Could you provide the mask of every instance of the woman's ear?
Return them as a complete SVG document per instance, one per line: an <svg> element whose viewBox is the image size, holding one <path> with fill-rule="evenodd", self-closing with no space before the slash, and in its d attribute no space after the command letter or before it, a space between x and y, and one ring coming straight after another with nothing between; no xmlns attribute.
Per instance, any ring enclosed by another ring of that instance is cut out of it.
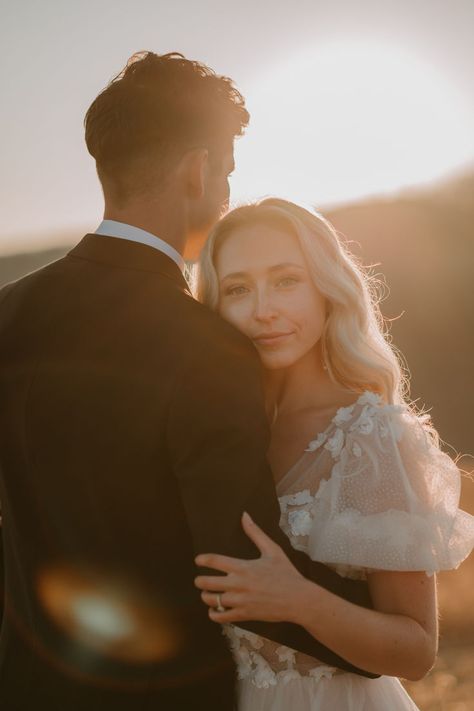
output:
<svg viewBox="0 0 474 711"><path fill-rule="evenodd" d="M204 148L194 148L185 153L181 161L179 169L188 197L194 199L198 199L202 198L205 192L206 176L208 168L208 149Z"/></svg>

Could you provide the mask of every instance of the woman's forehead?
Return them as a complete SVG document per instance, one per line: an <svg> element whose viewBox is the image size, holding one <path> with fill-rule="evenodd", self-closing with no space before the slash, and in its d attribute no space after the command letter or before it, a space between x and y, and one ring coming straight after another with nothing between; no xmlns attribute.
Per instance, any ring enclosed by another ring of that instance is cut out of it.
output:
<svg viewBox="0 0 474 711"><path fill-rule="evenodd" d="M226 237L217 254L216 265L218 272L258 271L265 269L271 269L279 265L289 263L305 266L305 261L297 237L289 231L261 224L256 224L237 228ZM226 275L220 273L221 277Z"/></svg>

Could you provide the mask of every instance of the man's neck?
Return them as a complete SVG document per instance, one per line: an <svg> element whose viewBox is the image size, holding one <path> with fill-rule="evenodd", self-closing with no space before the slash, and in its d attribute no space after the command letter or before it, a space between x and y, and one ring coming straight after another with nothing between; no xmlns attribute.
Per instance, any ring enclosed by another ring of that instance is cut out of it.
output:
<svg viewBox="0 0 474 711"><path fill-rule="evenodd" d="M106 204L104 212L104 220L112 220L137 227L158 237L172 246L179 254L183 255L185 249L187 237L186 223L184 217L180 218L180 210L161 210L157 207L153 206L153 210L150 210L149 204L144 204L137 203L121 209L114 206L110 206Z"/></svg>

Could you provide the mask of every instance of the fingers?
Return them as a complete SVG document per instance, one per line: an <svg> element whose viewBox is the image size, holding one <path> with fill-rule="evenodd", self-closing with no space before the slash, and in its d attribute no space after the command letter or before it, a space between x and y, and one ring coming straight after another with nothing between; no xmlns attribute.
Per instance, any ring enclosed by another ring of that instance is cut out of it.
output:
<svg viewBox="0 0 474 711"><path fill-rule="evenodd" d="M217 608L218 604L217 594L206 591L202 591L201 594L201 598L205 604L212 608ZM221 605L225 606L223 600L224 594L220 594Z"/></svg>
<svg viewBox="0 0 474 711"><path fill-rule="evenodd" d="M228 576L197 576L194 582L196 587L202 590L220 592L232 589L237 584Z"/></svg>
<svg viewBox="0 0 474 711"><path fill-rule="evenodd" d="M242 526L245 532L263 555L268 556L277 555L282 549L268 536L263 531L252 519L248 513L244 512L242 516ZM194 559L197 565L203 567L211 568L228 573L238 573L250 561L217 554L200 554Z"/></svg>
<svg viewBox="0 0 474 711"><path fill-rule="evenodd" d="M220 612L216 609L218 600L215 592L204 591L201 594L202 601L209 606L208 615L211 620L217 623L223 624L247 619L242 609L238 609L241 603L241 599L239 595L226 592L220 595L220 601L225 610L224 612Z"/></svg>
<svg viewBox="0 0 474 711"><path fill-rule="evenodd" d="M263 531L253 520L247 512L244 512L242 516L242 527L247 535L257 547L264 556L271 556L277 554L281 549L271 538L266 535Z"/></svg>
<svg viewBox="0 0 474 711"><path fill-rule="evenodd" d="M238 594L227 592L220 594L220 599L221 605L227 609L236 607L240 606L241 598ZM213 592L203 591L201 594L201 598L205 604L211 608L216 609L218 605L217 593Z"/></svg>
<svg viewBox="0 0 474 711"><path fill-rule="evenodd" d="M223 612L218 612L212 608L209 608L208 616L211 620L217 623L224 624L236 622L245 620L249 619L242 612L236 609L231 608Z"/></svg>
<svg viewBox="0 0 474 711"><path fill-rule="evenodd" d="M238 559L216 554L200 554L195 559L196 565L203 567L211 568L229 573L239 571L245 561L242 561Z"/></svg>

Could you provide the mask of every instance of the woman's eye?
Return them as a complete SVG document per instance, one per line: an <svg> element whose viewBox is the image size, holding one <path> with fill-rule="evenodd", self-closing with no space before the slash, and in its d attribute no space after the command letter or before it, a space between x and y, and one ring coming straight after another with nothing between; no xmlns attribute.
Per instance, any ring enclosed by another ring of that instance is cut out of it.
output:
<svg viewBox="0 0 474 711"><path fill-rule="evenodd" d="M292 286L297 283L298 283L298 279L294 277L284 277L278 281L277 286L287 287L288 286Z"/></svg>
<svg viewBox="0 0 474 711"><path fill-rule="evenodd" d="M225 293L230 296L239 296L247 292L248 291L247 287L243 286L234 286L228 288Z"/></svg>

